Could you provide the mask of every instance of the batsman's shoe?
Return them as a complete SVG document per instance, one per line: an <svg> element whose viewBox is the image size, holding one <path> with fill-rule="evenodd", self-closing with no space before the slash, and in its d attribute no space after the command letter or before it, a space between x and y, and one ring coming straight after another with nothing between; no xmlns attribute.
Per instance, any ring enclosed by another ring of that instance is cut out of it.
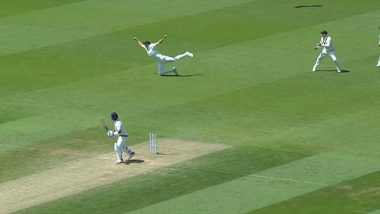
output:
<svg viewBox="0 0 380 214"><path fill-rule="evenodd" d="M118 160L114 163L118 164L123 163L123 159L119 160Z"/></svg>
<svg viewBox="0 0 380 214"><path fill-rule="evenodd" d="M128 161L129 160L134 156L135 156L135 152L131 152L128 157Z"/></svg>

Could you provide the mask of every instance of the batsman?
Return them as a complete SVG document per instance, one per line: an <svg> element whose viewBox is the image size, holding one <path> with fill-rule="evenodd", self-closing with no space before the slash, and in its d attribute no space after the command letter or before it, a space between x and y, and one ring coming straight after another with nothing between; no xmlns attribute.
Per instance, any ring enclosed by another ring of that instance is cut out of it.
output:
<svg viewBox="0 0 380 214"><path fill-rule="evenodd" d="M127 153L128 157L126 161L128 161L136 154L130 149L129 149L125 143L127 141L128 137L128 133L126 129L124 128L123 124L119 118L117 113L116 112L112 112L111 114L111 118L114 123L114 130L108 130L107 126L105 126L105 127L107 131L107 135L108 137L112 137L116 136L117 140L115 144L114 143L114 148L116 155L117 160L116 163L118 164L123 162L124 161L122 156L123 152Z"/></svg>

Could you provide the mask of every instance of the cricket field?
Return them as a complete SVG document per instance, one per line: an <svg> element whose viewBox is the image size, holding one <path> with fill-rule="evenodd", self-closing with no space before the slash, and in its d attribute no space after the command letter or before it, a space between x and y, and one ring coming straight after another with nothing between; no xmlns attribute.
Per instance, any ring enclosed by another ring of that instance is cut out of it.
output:
<svg viewBox="0 0 380 214"><path fill-rule="evenodd" d="M376 0L153 0L0 0L0 213L44 214L69 213L200 214L380 214L380 69L375 66L380 54L379 41L380 3ZM167 38L158 48L161 53L172 56L188 51L194 52L194 58L186 58L167 66L176 66L179 76L158 76L156 64L133 39L135 35L142 40L156 41L166 34ZM117 112L130 134L127 143L137 154L128 164L117 164L113 148L116 138L108 138L99 118L104 117L108 126L113 127L110 112ZM313 50L322 30L327 30L332 38L339 62L345 72L337 73L331 58L324 59L316 73L311 70L320 50ZM153 157L149 152L149 133L156 133L158 154Z"/></svg>

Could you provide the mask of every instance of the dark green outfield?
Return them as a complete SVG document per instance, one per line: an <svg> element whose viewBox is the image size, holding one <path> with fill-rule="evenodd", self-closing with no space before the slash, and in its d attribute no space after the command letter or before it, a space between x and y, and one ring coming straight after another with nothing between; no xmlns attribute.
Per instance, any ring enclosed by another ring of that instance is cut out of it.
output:
<svg viewBox="0 0 380 214"><path fill-rule="evenodd" d="M90 0L84 1L42 0L34 1L0 1L0 142L0 182L6 182L63 165L68 162L112 152L112 140L106 138L98 119L100 115L108 118L110 112L117 111L126 124L131 137L127 143L132 146L146 141L149 132L154 131L160 137L176 138L207 143L220 143L230 145L230 149L201 157L169 168L97 188L75 195L19 211L19 213L281 213L330 213L339 214L380 212L379 172L380 168L379 136L380 72L375 66L380 50L377 45L380 21L380 5L377 0L319 0L315 1L283 0L177 0ZM156 74L156 66L133 40L133 35L145 40L158 40L164 33L169 36L159 49L164 54L173 55L191 50L196 57L176 63L180 77L161 77ZM311 50L319 38L319 32L325 29L331 33L339 60L346 72L336 73L331 59L324 59L318 72L312 73L311 68L319 52Z"/></svg>

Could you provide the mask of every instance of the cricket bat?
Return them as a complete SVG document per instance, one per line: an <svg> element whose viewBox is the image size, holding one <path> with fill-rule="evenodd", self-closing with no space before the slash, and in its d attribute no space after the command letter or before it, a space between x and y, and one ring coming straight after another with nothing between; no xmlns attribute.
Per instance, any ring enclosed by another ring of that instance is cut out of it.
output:
<svg viewBox="0 0 380 214"><path fill-rule="evenodd" d="M109 131L109 129L106 123L104 118L100 118L100 120L102 124L106 131Z"/></svg>

